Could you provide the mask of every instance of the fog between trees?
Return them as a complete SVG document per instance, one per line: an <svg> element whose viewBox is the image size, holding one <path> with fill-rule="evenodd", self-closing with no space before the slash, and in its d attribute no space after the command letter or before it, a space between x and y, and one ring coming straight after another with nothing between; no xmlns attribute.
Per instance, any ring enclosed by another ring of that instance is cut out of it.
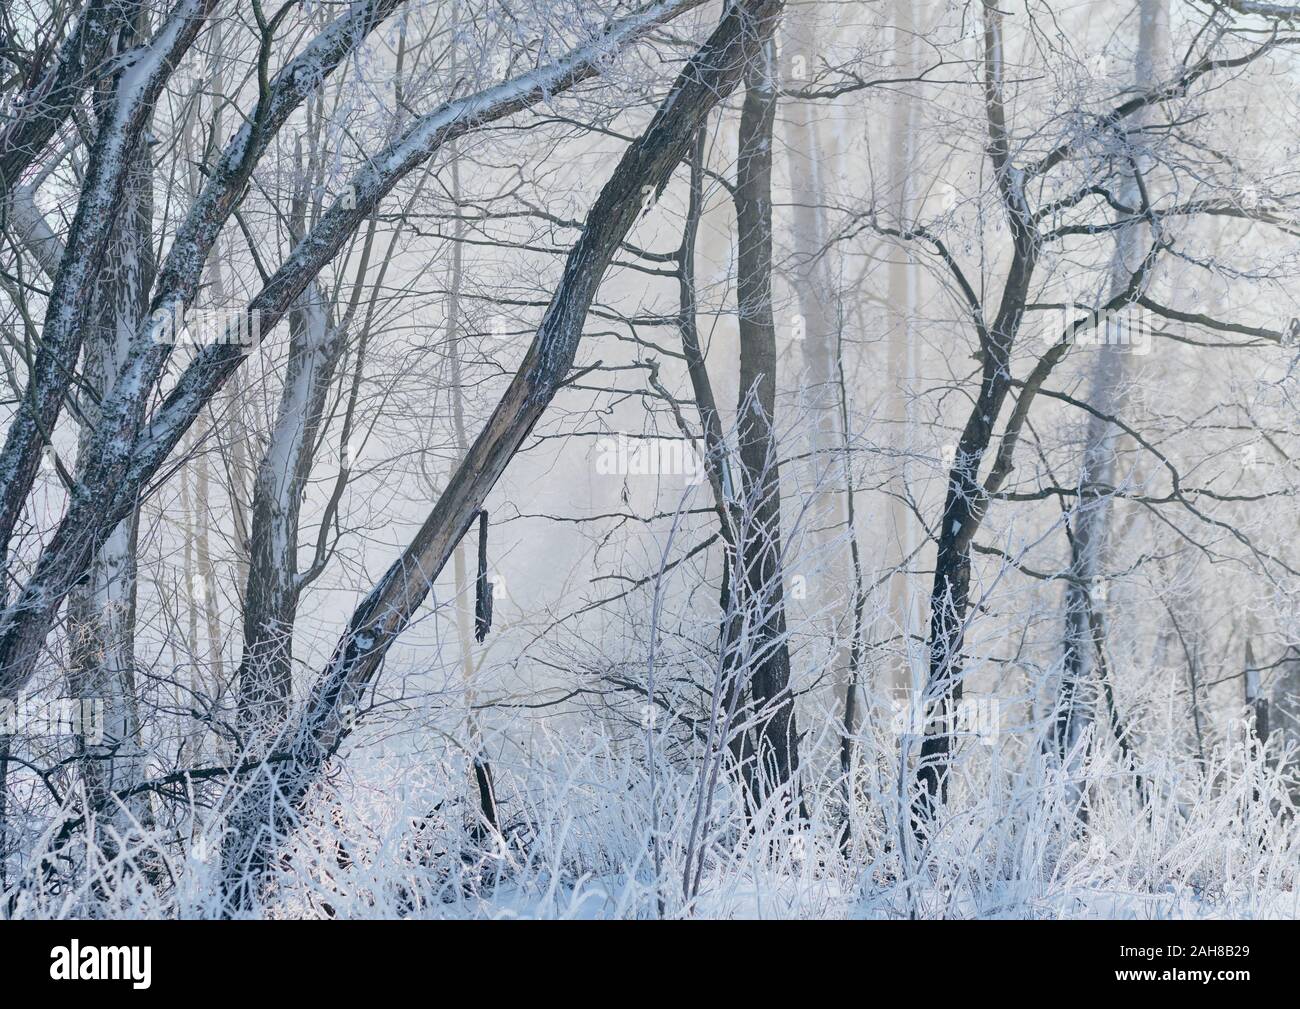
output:
<svg viewBox="0 0 1300 1009"><path fill-rule="evenodd" d="M1300 8L1235 0L736 2L266 3L25 0L0 17L0 249L4 438L0 453L0 892L5 917L878 917L1294 915L1300 848L1300 664L1297 482Z"/></svg>

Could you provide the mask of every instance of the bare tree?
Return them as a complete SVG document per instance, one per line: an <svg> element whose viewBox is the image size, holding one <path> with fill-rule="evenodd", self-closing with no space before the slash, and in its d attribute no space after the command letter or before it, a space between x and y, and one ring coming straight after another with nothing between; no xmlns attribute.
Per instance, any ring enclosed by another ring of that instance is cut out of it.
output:
<svg viewBox="0 0 1300 1009"><path fill-rule="evenodd" d="M607 263L644 207L647 195L662 190L708 111L737 85L744 68L771 32L780 3L754 2L729 9L718 28L690 61L644 133L628 148L589 214L583 234L568 256L562 280L521 368L411 544L354 613L330 663L317 680L284 749L286 759L268 763L256 782L242 793L233 820L252 829L238 831L226 855L227 892L234 907L248 907L285 829L280 804L291 814L349 732L365 688L479 510L490 489L567 376L577 350L586 313Z"/></svg>

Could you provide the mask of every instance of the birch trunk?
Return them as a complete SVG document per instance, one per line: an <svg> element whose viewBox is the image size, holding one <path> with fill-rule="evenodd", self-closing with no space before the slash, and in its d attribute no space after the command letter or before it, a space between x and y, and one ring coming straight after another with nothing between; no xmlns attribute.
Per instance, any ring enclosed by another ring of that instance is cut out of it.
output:
<svg viewBox="0 0 1300 1009"><path fill-rule="evenodd" d="M891 430L890 439L900 461L900 486L889 502L891 566L901 566L890 580L889 608L884 626L877 629L877 638L900 637L899 658L889 670L893 687L917 687L910 677L909 642L923 625L917 606L924 592L906 566L920 543L921 530L904 497L911 483L910 457L920 449L915 443L911 401L912 384L917 373L918 342L912 328L917 312L917 284L921 281L914 263L908 257L894 254L887 265L889 387L885 393ZM918 104L908 91L902 90L891 99L889 177L898 221L902 222L919 213L919 201L912 185L912 150ZM912 0L899 0L895 3L894 76L903 77L916 72L916 14Z"/></svg>
<svg viewBox="0 0 1300 1009"><path fill-rule="evenodd" d="M811 421L810 516L813 561L806 576L814 616L836 646L833 661L839 688L847 690L848 640L845 624L851 609L846 592L848 574L845 549L846 513L840 478L842 440L836 378L837 293L828 259L824 182L825 159L813 102L794 100L786 107L784 124L793 202L791 239L794 258L794 283L798 309L795 329L802 355L802 384ZM814 67L820 50L817 34L805 8L791 12L784 22L788 34L783 52ZM795 88L807 81L793 80Z"/></svg>
<svg viewBox="0 0 1300 1009"><path fill-rule="evenodd" d="M484 826L493 831L499 830L495 782L485 747L481 724L475 709L474 674L474 640L472 632L472 598L465 557L465 544L463 539L457 543L453 560L453 573L456 602L456 624L465 694L466 724L475 784L479 797L479 808L482 824L476 825L477 832ZM451 273L446 313L446 328L451 382L449 391L451 399L454 439L458 459L463 459L469 448L465 416L465 397L462 374L461 349L461 296L464 277L463 244L465 229L461 214L461 182L456 147L453 143L450 153L451 196L457 214L453 227Z"/></svg>

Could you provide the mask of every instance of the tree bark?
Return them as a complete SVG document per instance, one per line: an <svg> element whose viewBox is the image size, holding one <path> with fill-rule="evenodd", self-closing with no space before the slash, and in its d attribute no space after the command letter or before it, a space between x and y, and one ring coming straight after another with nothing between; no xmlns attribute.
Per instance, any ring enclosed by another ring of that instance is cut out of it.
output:
<svg viewBox="0 0 1300 1009"><path fill-rule="evenodd" d="M63 43L54 62L23 96L19 111L10 110L0 136L0 204L18 188L19 180L49 143L89 85L107 55L116 33L132 19L139 0L88 0L70 35Z"/></svg>
<svg viewBox="0 0 1300 1009"><path fill-rule="evenodd" d="M888 568L896 568L889 585L889 607L872 635L878 639L896 638L901 643L887 669L893 688L914 689L908 642L922 631L923 619L919 606L924 592L921 576L915 572L917 550L923 531L907 502L913 474L913 455L927 453L918 442L912 402L923 344L915 325L923 275L909 256L893 255L887 264L888 386L885 403L892 430L889 437L899 462L898 487L888 503ZM905 87L891 97L889 177L893 207L900 224L921 212L913 155L920 103ZM918 72L917 39L917 5L911 0L896 0L894 7L894 76L905 77Z"/></svg>
<svg viewBox="0 0 1300 1009"><path fill-rule="evenodd" d="M103 704L103 739L81 738L80 766L92 839L110 859L120 850L120 842L153 824L147 793L140 793L121 803L114 794L140 784L146 773L146 754L142 743L134 650L137 581L137 511L133 509L112 531L94 555L87 576L70 592L67 611L71 649L68 683L73 699ZM83 350L83 379L99 398L105 395L125 357L126 341L144 316L154 272L152 237L152 166L147 152L138 152L127 182L122 209L98 283L92 333ZM94 403L86 403L81 445L87 445L97 416Z"/></svg>
<svg viewBox="0 0 1300 1009"><path fill-rule="evenodd" d="M771 189L773 125L777 101L774 48L769 41L745 69L745 95L741 114L735 195L738 235L737 286L740 359L737 422L738 457L744 484L744 518L738 535L738 563L733 573L732 592L747 619L734 623L742 636L728 642L738 668L747 668L754 760L747 769L752 801L760 807L772 794L791 785L798 768L798 738L793 696L790 692L790 662L784 601L779 451L776 430L777 347L772 305L772 210Z"/></svg>
<svg viewBox="0 0 1300 1009"><path fill-rule="evenodd" d="M298 545L301 509L328 393L345 341L345 332L335 324L319 284L312 282L289 313L290 345L281 397L269 443L258 469L254 486L250 540L250 569L245 591L244 652L239 671L238 707L244 747L278 730L288 709L292 692L292 642L299 594Z"/></svg>
<svg viewBox="0 0 1300 1009"><path fill-rule="evenodd" d="M217 0L180 0L150 41L121 54L126 71L118 73L110 95L100 110L98 130L60 266L48 299L40 347L20 405L0 450L0 575L7 583L10 540L62 408L69 383L68 364L78 358L89 325L100 268L122 209L127 179L144 144L144 136L155 104L174 67L185 54Z"/></svg>

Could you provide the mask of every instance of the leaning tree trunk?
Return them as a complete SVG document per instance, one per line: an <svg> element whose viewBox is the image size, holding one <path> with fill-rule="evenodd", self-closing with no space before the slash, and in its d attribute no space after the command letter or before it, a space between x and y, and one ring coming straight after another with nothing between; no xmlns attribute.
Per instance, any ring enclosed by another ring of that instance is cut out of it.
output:
<svg viewBox="0 0 1300 1009"><path fill-rule="evenodd" d="M91 147L61 263L47 297L40 344L29 372L27 383L0 450L0 566L7 570L14 532L48 445L47 437L55 428L68 397L68 369L80 355L84 338L92 331L101 270L125 204L130 175L136 170L137 158L149 156L145 137L155 106L172 71L193 42L217 0L198 0L176 5L148 42L132 48L121 63L131 68L102 79L95 111L101 124ZM134 41L129 25L124 22L117 37L121 42Z"/></svg>
<svg viewBox="0 0 1300 1009"><path fill-rule="evenodd" d="M152 825L152 812L145 793L120 801L115 794L141 782L146 770L134 671L134 631L136 600L136 512L133 506L89 558L85 575L69 592L67 611L69 648L67 676L68 692L83 714L77 762L90 840L110 860L122 851L122 842ZM81 378L93 395L83 399L77 475L84 471L84 450L99 416L97 406L116 378L129 336L144 318L155 269L152 241L152 171L147 151L138 151L122 166L120 203L105 236L108 246L87 311ZM59 155L26 185L6 194L6 224L51 283L59 281L67 250L37 206L35 194L63 157ZM102 126L113 106L110 81L101 81L93 99ZM115 39L100 39L105 46L130 42L131 27L123 23ZM126 4L110 12L119 19L133 9ZM108 51L97 50L96 60Z"/></svg>
<svg viewBox="0 0 1300 1009"><path fill-rule="evenodd" d="M229 140L181 225L159 272L149 314L132 335L126 361L110 394L99 404L100 419L90 443L78 455L90 457L53 535L43 546L30 576L0 615L0 696L14 696L29 683L44 642L72 585L85 576L95 552L116 525L131 514L135 500L244 357L240 349L221 344L203 347L145 426L170 351L161 336L198 294L204 266L217 236L236 207L261 156L298 105L403 0L357 0L269 81L264 103ZM0 457L0 545L7 545L32 486L45 432L51 429L67 396L69 376L65 362L77 355L85 331L84 295L103 261L100 221L114 222L129 155L144 146L145 125L166 80L204 22L211 0L178 5L148 45L134 53L130 86L117 98L114 116L119 128L99 132L46 316L57 324L42 329L42 344ZM361 213L338 213L334 230L279 269L247 311L262 313L267 331L280 320L309 281L339 249L362 216L414 165L408 159L359 172ZM430 135L403 138L393 146L416 160L457 128L467 131L476 124L460 120Z"/></svg>

